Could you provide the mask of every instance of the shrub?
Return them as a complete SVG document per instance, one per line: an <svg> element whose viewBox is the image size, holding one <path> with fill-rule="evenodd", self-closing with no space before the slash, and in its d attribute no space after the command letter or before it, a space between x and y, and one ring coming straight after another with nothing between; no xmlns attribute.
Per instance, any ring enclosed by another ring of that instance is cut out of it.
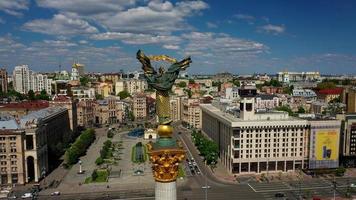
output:
<svg viewBox="0 0 356 200"><path fill-rule="evenodd" d="M87 149L95 139L95 131L92 129L86 129L86 130L81 133L81 134L71 146L65 153L65 162L69 165L75 164L78 160L79 157L85 154Z"/></svg>
<svg viewBox="0 0 356 200"><path fill-rule="evenodd" d="M93 181L94 181L98 178L98 174L96 169L95 169L92 174L91 176L92 180Z"/></svg>
<svg viewBox="0 0 356 200"><path fill-rule="evenodd" d="M102 157L98 157L95 162L97 164L95 165L100 165L104 163L104 161Z"/></svg>
<svg viewBox="0 0 356 200"><path fill-rule="evenodd" d="M113 138L114 134L113 131L108 131L107 134L108 139L109 138Z"/></svg>

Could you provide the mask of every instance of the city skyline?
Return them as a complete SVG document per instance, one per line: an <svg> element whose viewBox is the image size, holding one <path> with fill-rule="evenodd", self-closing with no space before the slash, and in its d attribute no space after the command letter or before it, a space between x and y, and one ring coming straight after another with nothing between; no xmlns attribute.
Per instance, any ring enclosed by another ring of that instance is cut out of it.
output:
<svg viewBox="0 0 356 200"><path fill-rule="evenodd" d="M140 70L140 66L135 57L136 49L142 49L149 54L167 54L180 59L190 54L194 61L188 72L197 74L204 73L212 74L224 71L241 74L254 73L274 73L278 71L319 71L323 74L356 74L355 38L356 26L353 22L355 3L351 1L316 1L312 2L302 1L295 2L275 1L271 2L245 1L235 1L220 3L212 1L115 1L111 0L101 1L51 1L47 0L27 1L18 1L2 0L0 4L0 66L4 66L11 72L16 65L27 64L35 71L51 71L58 70L58 64L68 71L74 61L84 63L90 72L117 72L121 69L128 71Z"/></svg>

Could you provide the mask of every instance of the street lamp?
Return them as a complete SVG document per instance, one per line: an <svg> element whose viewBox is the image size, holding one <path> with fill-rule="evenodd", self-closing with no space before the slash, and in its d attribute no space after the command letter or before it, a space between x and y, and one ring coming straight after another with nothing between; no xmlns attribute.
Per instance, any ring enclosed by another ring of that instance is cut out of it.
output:
<svg viewBox="0 0 356 200"><path fill-rule="evenodd" d="M78 161L79 165L79 172L77 173L82 174L83 173L82 168L82 161L80 160Z"/></svg>

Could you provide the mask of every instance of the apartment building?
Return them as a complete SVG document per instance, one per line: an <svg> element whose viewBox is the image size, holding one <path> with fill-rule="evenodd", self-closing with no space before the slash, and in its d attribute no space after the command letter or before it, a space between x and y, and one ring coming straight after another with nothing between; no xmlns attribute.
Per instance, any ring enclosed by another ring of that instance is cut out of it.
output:
<svg viewBox="0 0 356 200"><path fill-rule="evenodd" d="M147 115L147 111L146 96L144 93L138 93L133 96L132 103L132 111L135 118L135 120L142 120L146 119Z"/></svg>
<svg viewBox="0 0 356 200"><path fill-rule="evenodd" d="M1 68L0 71L0 89L2 93L7 93L8 89L8 76L7 72L5 68Z"/></svg>
<svg viewBox="0 0 356 200"><path fill-rule="evenodd" d="M181 101L181 119L183 124L190 127L199 128L200 130L202 123L201 125L202 117L202 112L200 106L199 108L200 100L201 99L197 99L183 98Z"/></svg>

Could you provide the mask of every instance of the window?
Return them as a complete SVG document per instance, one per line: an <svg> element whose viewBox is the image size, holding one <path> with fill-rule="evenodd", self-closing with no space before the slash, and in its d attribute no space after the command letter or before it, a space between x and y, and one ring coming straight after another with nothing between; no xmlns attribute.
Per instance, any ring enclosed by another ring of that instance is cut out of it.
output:
<svg viewBox="0 0 356 200"><path fill-rule="evenodd" d="M17 167L11 167L11 171L13 172L17 172Z"/></svg>
<svg viewBox="0 0 356 200"><path fill-rule="evenodd" d="M16 137L11 137L9 138L11 141L15 141L16 139Z"/></svg>
<svg viewBox="0 0 356 200"><path fill-rule="evenodd" d="M11 165L16 165L17 163L16 159L15 161L14 159L12 162L11 160Z"/></svg>
<svg viewBox="0 0 356 200"><path fill-rule="evenodd" d="M16 159L17 157L17 155L11 155L11 157L10 155L11 159Z"/></svg>
<svg viewBox="0 0 356 200"><path fill-rule="evenodd" d="M6 155L0 155L0 159L6 159Z"/></svg>
<svg viewBox="0 0 356 200"><path fill-rule="evenodd" d="M4 141L6 138L4 137L0 137L0 141Z"/></svg>
<svg viewBox="0 0 356 200"><path fill-rule="evenodd" d="M12 174L11 177L12 183L14 184L18 183L18 174Z"/></svg>
<svg viewBox="0 0 356 200"><path fill-rule="evenodd" d="M0 161L0 165L6 165L8 163L5 161Z"/></svg>
<svg viewBox="0 0 356 200"><path fill-rule="evenodd" d="M7 168L5 167L1 167L1 172L6 172L7 170Z"/></svg>

